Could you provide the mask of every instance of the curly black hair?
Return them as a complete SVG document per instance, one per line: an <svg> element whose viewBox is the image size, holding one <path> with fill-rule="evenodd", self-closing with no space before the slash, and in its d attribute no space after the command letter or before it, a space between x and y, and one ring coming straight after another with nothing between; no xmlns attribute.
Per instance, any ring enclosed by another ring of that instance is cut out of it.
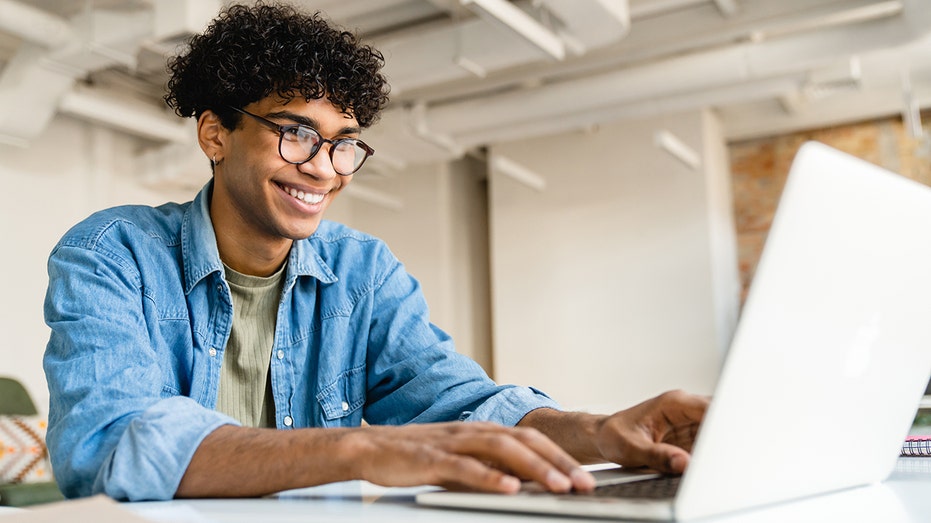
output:
<svg viewBox="0 0 931 523"><path fill-rule="evenodd" d="M326 96L341 112L353 115L363 128L375 123L387 102L389 89L386 79L379 71L384 65L384 57L379 51L360 43L354 34L331 26L319 13L307 15L288 5L259 3L253 6L232 5L223 10L204 32L191 38L186 52L169 60L168 69L171 75L165 101L181 117L199 117L207 109L216 113L225 127L235 129L241 116L227 107L242 107L276 93L285 102L301 96L308 101Z"/></svg>

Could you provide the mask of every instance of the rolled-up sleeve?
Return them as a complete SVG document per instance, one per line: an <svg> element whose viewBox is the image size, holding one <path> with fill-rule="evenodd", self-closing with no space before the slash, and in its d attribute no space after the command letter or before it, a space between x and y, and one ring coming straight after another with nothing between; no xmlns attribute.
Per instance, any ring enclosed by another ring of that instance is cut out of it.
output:
<svg viewBox="0 0 931 523"><path fill-rule="evenodd" d="M43 362L50 389L48 444L55 477L66 497L77 497L103 493L118 499L136 500L172 498L193 454L205 436L222 424L236 424L234 420L204 407L166 386L167 369L152 343L153 322L157 323L155 306L149 300L130 252L85 239L73 239L59 244L48 259L49 285L45 303L45 319L52 331Z"/></svg>

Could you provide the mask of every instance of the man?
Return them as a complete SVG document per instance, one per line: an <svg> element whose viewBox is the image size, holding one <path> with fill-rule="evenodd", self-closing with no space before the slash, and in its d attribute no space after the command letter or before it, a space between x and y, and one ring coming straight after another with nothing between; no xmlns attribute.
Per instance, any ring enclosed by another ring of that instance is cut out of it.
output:
<svg viewBox="0 0 931 523"><path fill-rule="evenodd" d="M708 400L673 391L612 416L560 412L555 402L535 389L494 384L475 363L455 353L448 336L430 323L418 284L378 239L321 219L325 210L374 150L359 139L361 129L374 123L388 98L381 54L315 16L306 16L287 6L230 6L169 65L172 74L166 99L179 115L196 117L198 142L213 170L213 178L192 202L157 207L125 206L99 212L70 230L51 253L45 315L52 332L44 361L51 394L48 440L56 477L67 497L103 493L123 500L257 495L340 480L362 479L385 485L435 484L500 492L516 492L520 479L535 480L553 491L593 488L592 478L578 463L604 460L680 473Z"/></svg>

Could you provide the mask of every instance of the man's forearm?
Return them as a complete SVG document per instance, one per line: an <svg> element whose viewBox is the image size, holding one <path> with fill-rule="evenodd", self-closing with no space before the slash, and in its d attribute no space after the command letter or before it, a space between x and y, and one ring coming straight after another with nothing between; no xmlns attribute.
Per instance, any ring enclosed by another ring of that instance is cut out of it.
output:
<svg viewBox="0 0 931 523"><path fill-rule="evenodd" d="M530 412L519 422L517 426L535 428L554 441L581 463L596 463L605 461L596 445L596 434L606 417L604 416L578 412L563 412L546 408L540 408Z"/></svg>
<svg viewBox="0 0 931 523"><path fill-rule="evenodd" d="M224 425L207 436L198 447L176 491L176 497L256 497L284 490L359 478L358 473L354 466L358 459L350 448L352 444L349 437L354 429L310 429L284 430L248 428Z"/></svg>

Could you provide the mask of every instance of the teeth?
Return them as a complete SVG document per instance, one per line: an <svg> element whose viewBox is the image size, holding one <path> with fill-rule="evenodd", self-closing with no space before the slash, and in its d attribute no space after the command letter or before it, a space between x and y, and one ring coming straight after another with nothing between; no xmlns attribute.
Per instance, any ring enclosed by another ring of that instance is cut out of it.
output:
<svg viewBox="0 0 931 523"><path fill-rule="evenodd" d="M324 199L324 195L320 194L309 193L305 193L294 188L285 188L288 193L293 197L305 202L309 204L315 204L320 202Z"/></svg>

